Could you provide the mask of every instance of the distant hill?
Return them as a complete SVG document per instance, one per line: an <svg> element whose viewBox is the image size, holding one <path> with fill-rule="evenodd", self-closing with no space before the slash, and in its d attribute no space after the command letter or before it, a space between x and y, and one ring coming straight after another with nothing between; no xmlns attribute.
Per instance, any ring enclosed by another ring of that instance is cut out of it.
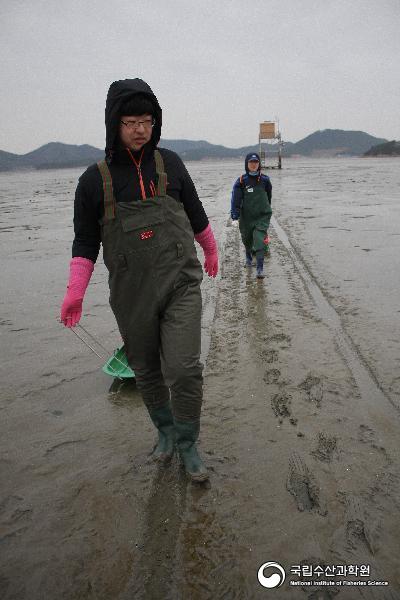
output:
<svg viewBox="0 0 400 600"><path fill-rule="evenodd" d="M12 170L17 163L17 162L20 157L20 156L16 154L10 153L0 150L0 171L3 170Z"/></svg>
<svg viewBox="0 0 400 600"><path fill-rule="evenodd" d="M400 156L400 141L395 140L382 144L376 145L371 148L366 152L365 151L364 156Z"/></svg>
<svg viewBox="0 0 400 600"><path fill-rule="evenodd" d="M23 155L23 162L38 169L43 168L50 164L55 167L71 167L75 166L88 165L93 162L100 160L104 157L104 151L98 149L89 145L72 145L53 142L45 145L27 154Z"/></svg>
<svg viewBox="0 0 400 600"><path fill-rule="evenodd" d="M98 149L89 145L72 145L55 142L51 142L29 153L22 155L13 154L0 151L0 171L28 169L63 168L67 167L86 166L99 160L104 157L104 151Z"/></svg>
<svg viewBox="0 0 400 600"><path fill-rule="evenodd" d="M104 158L104 151L89 145L72 145L55 142L51 142L33 151L23 155L18 155L0 150L0 171L27 169L59 168L68 167L85 167ZM296 143L285 142L283 148L283 155L288 157L294 155L315 156L362 155L372 147L387 142L387 140L374 137L361 131L327 130L317 131ZM243 159L247 153L260 150L258 144L237 148L230 148L220 145L215 145L203 140L198 141L184 140L172 140L162 139L159 145L177 152L185 160L217 159L238 158ZM276 152L277 144L264 144L267 153Z"/></svg>
<svg viewBox="0 0 400 600"><path fill-rule="evenodd" d="M326 129L327 130L317 131L296 143L292 145L286 150L285 154L290 155L296 155L319 157L328 157L344 155L362 155L375 144L380 144L388 141L382 138L377 138L361 131L350 131Z"/></svg>
<svg viewBox="0 0 400 600"><path fill-rule="evenodd" d="M202 149L206 150L213 147L213 144L203 140L196 141L183 139L173 140L161 139L159 146L170 149L179 154L182 154L189 151Z"/></svg>
<svg viewBox="0 0 400 600"><path fill-rule="evenodd" d="M166 148L171 150L180 155L183 160L200 160L204 158L231 158L241 156L237 154L238 150L225 147L221 145L215 145L203 140L198 141L182 140L173 140L161 139L159 144L161 148Z"/></svg>

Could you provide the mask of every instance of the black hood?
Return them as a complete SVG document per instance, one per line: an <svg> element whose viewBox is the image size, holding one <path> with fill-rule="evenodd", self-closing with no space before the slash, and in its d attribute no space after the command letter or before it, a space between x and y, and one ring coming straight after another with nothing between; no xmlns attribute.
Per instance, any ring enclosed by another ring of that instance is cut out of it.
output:
<svg viewBox="0 0 400 600"><path fill-rule="evenodd" d="M261 166L260 158L259 154L255 152L251 152L247 154L245 158L245 170L247 174L249 174L248 165L248 164L250 157L257 157L257 158L259 162L259 168L257 173L261 172L260 171L260 164Z"/></svg>
<svg viewBox="0 0 400 600"><path fill-rule="evenodd" d="M118 138L120 114L120 109L123 103L131 99L134 95L139 93L148 95L149 99L154 106L154 115L156 123L152 131L151 141L149 143L156 147L161 137L162 115L162 110L155 95L153 93L149 85L140 78L119 80L112 83L108 91L105 112L106 138L106 146L105 151L106 157L110 162L118 144Z"/></svg>

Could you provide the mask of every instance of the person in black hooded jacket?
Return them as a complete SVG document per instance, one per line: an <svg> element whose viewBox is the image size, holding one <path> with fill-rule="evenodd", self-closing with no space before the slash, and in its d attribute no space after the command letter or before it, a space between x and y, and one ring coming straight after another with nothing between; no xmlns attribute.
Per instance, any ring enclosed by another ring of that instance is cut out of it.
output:
<svg viewBox="0 0 400 600"><path fill-rule="evenodd" d="M83 298L102 244L105 265L109 271L110 303L120 330L129 364L135 372L136 381L150 416L158 431L158 441L153 454L156 461L165 462L171 459L176 445L186 470L194 481L202 481L208 478L207 471L198 454L196 444L199 432L202 397L202 367L200 360L201 290L202 269L197 259L193 238L201 245L205 256L204 270L212 278L218 273L218 256L217 247L209 222L194 185L182 161L174 152L157 147L161 135L162 111L156 97L147 83L139 79L115 81L109 88L105 109L106 137L105 160L89 167L78 181L74 207L74 236L69 282L61 310L61 321L68 327L75 326L81 318Z"/></svg>

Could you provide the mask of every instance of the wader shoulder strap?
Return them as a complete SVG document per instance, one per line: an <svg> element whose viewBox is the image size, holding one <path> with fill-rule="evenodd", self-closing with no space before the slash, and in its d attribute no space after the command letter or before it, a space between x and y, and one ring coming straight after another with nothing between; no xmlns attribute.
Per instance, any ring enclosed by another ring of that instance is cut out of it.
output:
<svg viewBox="0 0 400 600"><path fill-rule="evenodd" d="M247 172L245 175L241 175L240 178L240 185L243 189L244 188L247 186L248 182L248 177ZM257 180L257 184L259 184L261 180L261 174L259 174Z"/></svg>
<svg viewBox="0 0 400 600"><path fill-rule="evenodd" d="M115 218L115 200L113 192L112 177L108 166L105 160L102 160L97 163L102 179L103 183L104 199L104 213L105 219L109 220Z"/></svg>
<svg viewBox="0 0 400 600"><path fill-rule="evenodd" d="M156 149L154 153L155 160L156 166L156 171L158 180L157 189L157 196L166 196L167 180L167 174L165 173L164 162L160 152Z"/></svg>

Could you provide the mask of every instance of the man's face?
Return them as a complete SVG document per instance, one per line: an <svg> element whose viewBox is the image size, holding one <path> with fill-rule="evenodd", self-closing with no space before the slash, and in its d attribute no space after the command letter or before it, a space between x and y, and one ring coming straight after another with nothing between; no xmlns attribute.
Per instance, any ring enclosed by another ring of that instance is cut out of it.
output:
<svg viewBox="0 0 400 600"><path fill-rule="evenodd" d="M259 161L254 159L249 161L248 162L248 168L250 172L253 172L258 171L259 167Z"/></svg>
<svg viewBox="0 0 400 600"><path fill-rule="evenodd" d="M139 150L151 139L152 133L153 118L149 113L137 116L120 116L120 125L119 134L121 142L124 146L134 150Z"/></svg>

